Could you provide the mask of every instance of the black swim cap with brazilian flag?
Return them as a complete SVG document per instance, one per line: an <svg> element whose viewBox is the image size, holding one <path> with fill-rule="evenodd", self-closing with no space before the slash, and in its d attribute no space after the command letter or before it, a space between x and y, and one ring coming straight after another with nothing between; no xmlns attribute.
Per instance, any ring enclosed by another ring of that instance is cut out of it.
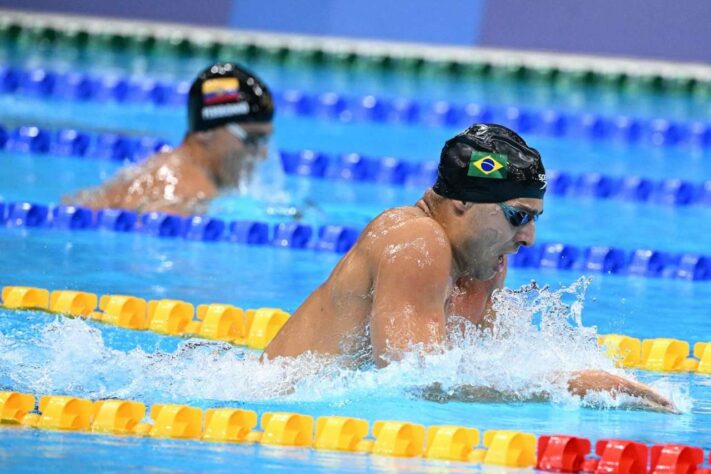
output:
<svg viewBox="0 0 711 474"><path fill-rule="evenodd" d="M218 63L209 67L199 74L190 89L188 96L188 131L193 132L210 130L231 123L257 122L266 123L272 120L274 108L271 94L266 85L259 78L249 71L233 63Z"/></svg>
<svg viewBox="0 0 711 474"><path fill-rule="evenodd" d="M543 198L546 187L546 176L539 152L533 148L529 147L519 135L504 126L492 124L475 124L446 142L442 150L438 170L438 177L433 189L439 195L452 199L470 202L485 203L498 203L517 198Z"/></svg>

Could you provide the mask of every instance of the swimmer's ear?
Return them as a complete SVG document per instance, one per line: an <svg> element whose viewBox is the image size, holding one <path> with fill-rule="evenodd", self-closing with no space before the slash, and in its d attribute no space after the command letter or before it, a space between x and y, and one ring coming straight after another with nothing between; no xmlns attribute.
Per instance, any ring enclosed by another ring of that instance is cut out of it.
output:
<svg viewBox="0 0 711 474"><path fill-rule="evenodd" d="M209 130L205 131L201 131L195 132L193 134L198 141L202 144L205 145L211 141L214 137L214 130Z"/></svg>
<svg viewBox="0 0 711 474"><path fill-rule="evenodd" d="M453 205L456 212L459 213L463 213L469 209L473 204L474 203L464 201L456 200L452 200Z"/></svg>

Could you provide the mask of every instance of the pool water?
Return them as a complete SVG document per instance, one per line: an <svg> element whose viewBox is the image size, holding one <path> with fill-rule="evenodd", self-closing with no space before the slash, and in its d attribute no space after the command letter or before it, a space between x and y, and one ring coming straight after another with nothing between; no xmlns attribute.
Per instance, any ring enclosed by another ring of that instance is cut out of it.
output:
<svg viewBox="0 0 711 474"><path fill-rule="evenodd" d="M650 444L668 442L711 448L711 379L701 375L628 372L672 397L684 412L680 415L583 406L551 381L555 373L587 367L616 370L594 345L594 334L621 333L640 338L675 337L692 343L711 340L708 313L711 282L594 273L585 293L580 271L511 268L506 286L517 289L533 280L551 288L532 292L547 302L565 301L569 309L544 316L511 297L501 323L515 335L498 339L475 336L463 339L450 354L423 362L412 357L381 371L343 369L306 358L285 364L259 365L258 354L246 349L108 327L98 323L28 311L0 310L0 389L40 394L69 394L93 399L115 397L154 403L185 403L204 408L227 406L265 411L291 411L313 415L347 415L369 420L398 419L425 424L455 424L487 429L514 429L538 434L569 433L594 439L625 438ZM105 294L129 294L149 299L174 298L197 304L219 302L247 308L279 307L291 312L327 277L340 255L328 252L154 238L139 234L2 227L0 234L0 284L76 290ZM59 433L9 428L0 430L2 466L10 471L51 469L60 457L64 467L186 471L204 470L363 471L408 470L417 472L474 469L462 464L327 453L306 450ZM354 76L265 63L251 64L276 89L296 88L315 93L326 91L459 102L485 99L489 103L710 121L708 104L669 95L612 95L583 88L555 92L538 85L512 89L506 82L442 79L427 81L402 74L387 77L360 72ZM596 198L550 196L536 230L538 241L711 255L711 206L680 206ZM298 219L314 225L337 224L360 228L387 207L414 204L425 188L284 175L280 193L255 189L248 196L226 195L213 201L208 214L228 220L251 219L275 222ZM275 146L285 150L313 149L333 154L355 152L375 157L392 156L413 163L436 161L442 143L459 129L425 124L393 124L278 115ZM619 177L634 175L656 180L678 178L699 184L711 178L711 150L534 135L525 138L542 152L547 168L573 173L596 172ZM181 107L89 102L0 94L0 125L33 124L54 129L64 127L157 136L178 144L186 121ZM118 163L98 160L0 151L0 197L6 202L58 203L64 194L101 182L118 170ZM30 67L42 58L51 59L45 66L95 72L156 74L159 69L172 80L188 80L205 65L165 57L158 66L141 58L124 57L106 65L69 56L57 58L39 50L31 57L0 47L2 64ZM552 391L551 403L434 403L418 399L414 390L428 382L482 382L524 393L534 386ZM582 325L576 320L578 305L583 305ZM282 387L292 383L296 390L285 395Z"/></svg>

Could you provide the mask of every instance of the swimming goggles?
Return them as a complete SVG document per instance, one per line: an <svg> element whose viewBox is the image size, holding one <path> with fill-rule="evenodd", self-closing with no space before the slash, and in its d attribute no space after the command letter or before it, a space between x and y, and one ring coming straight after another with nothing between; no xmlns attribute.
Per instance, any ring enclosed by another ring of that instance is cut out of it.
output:
<svg viewBox="0 0 711 474"><path fill-rule="evenodd" d="M245 146L250 147L259 148L267 146L271 137L271 134L251 134L238 124L234 123L230 123L226 125L227 130L234 136L244 143Z"/></svg>
<svg viewBox="0 0 711 474"><path fill-rule="evenodd" d="M515 227L523 226L532 221L537 221L537 220L541 213L532 212L516 208L503 203L498 203L505 217L510 224Z"/></svg>

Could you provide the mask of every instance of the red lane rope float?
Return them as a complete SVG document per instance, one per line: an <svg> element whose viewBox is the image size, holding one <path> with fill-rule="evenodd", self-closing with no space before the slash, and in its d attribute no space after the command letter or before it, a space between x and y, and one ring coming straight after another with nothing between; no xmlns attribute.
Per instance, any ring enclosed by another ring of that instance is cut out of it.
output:
<svg viewBox="0 0 711 474"><path fill-rule="evenodd" d="M203 409L177 404L153 404L149 411L142 402L115 399L94 401L77 397L53 395L40 397L38 405L33 395L16 392L0 392L0 423L8 425L21 425L34 428L129 436L139 436L235 443L251 443L310 448L321 450L368 453L374 455L445 460L523 468L530 467L549 472L587 472L599 474L710 474L711 468L703 467L704 451L699 447L677 444L658 444L651 447L631 440L601 439L595 445L595 457L591 453L592 442L587 438L568 435L540 435L510 430L488 430L481 435L477 428L447 425L425 426L404 421L383 420L373 421L372 430L366 420L337 416L323 416L316 419L309 415L283 412L266 412L259 416L255 411L233 408Z"/></svg>

